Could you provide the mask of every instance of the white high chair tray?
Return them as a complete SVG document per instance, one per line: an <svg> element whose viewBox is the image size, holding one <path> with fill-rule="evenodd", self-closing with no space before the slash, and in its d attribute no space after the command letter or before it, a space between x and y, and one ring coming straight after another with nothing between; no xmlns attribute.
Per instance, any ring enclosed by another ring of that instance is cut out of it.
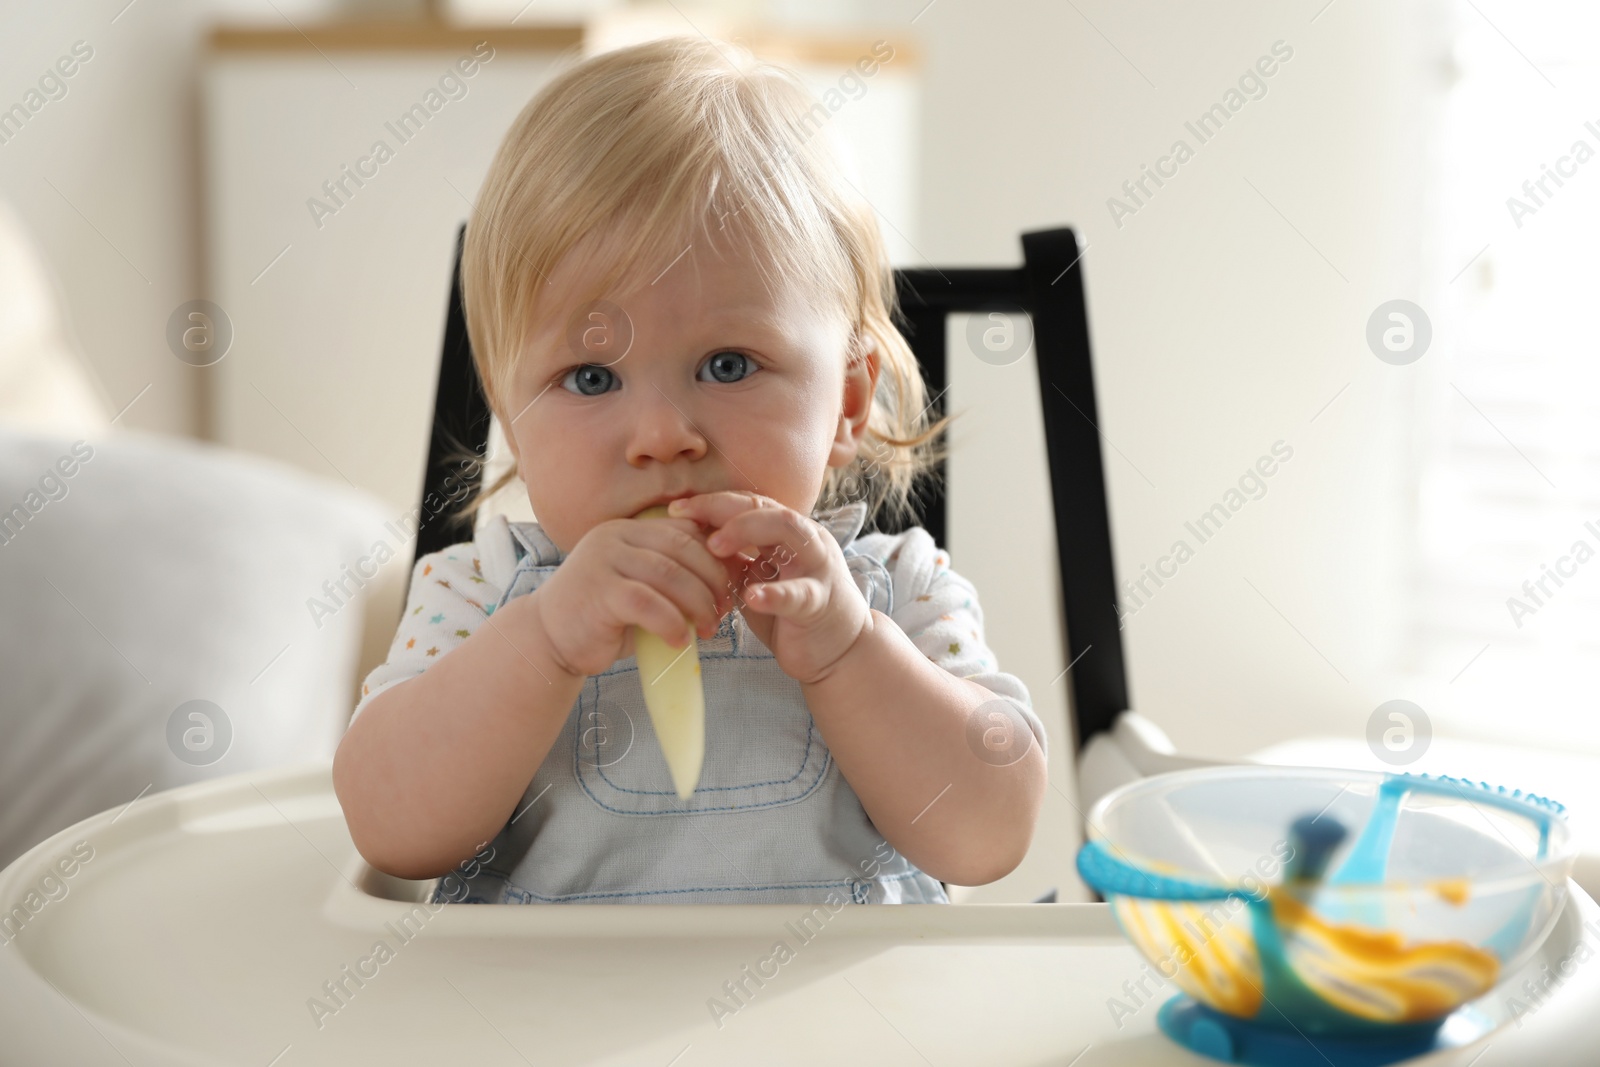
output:
<svg viewBox="0 0 1600 1067"><path fill-rule="evenodd" d="M369 869L354 848L331 786L330 764L232 776L152 795L86 820L41 843L0 872L0 940L0 1060L7 1064L288 1067L388 1063L692 1065L725 1064L1153 1065L1210 1063L1170 1043L1156 1028L1157 1009L1176 989L1144 981L1150 996L1131 1000L1124 985L1152 972L1123 938L1105 904L827 906L741 905L421 906L430 883L394 880ZM1493 1047L1492 1064L1593 1064L1600 1052L1600 965L1581 944L1586 928L1600 936L1600 908L1573 883L1568 904L1540 956L1475 1004L1500 1025L1473 1045L1409 1062L1464 1067ZM1109 1007L1112 997L1135 1010L1117 1021ZM333 999L324 984L343 980L345 992ZM1532 998L1525 979L1549 989Z"/></svg>

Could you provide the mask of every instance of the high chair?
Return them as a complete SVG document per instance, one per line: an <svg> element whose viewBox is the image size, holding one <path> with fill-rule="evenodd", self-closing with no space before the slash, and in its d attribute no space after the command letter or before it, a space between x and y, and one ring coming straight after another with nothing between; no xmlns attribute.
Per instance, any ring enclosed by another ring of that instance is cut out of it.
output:
<svg viewBox="0 0 1600 1067"><path fill-rule="evenodd" d="M1076 266L1079 255L1074 231L1062 229L1023 234L1024 267L995 269L953 268L899 269L895 274L905 333L928 385L930 422L940 416L947 387L946 317L953 313L1030 312L1041 377L1045 434L1053 498L1067 662L1076 664L1068 679L1074 711L1073 751L1081 751L1090 737L1107 730L1128 704L1112 564L1110 537L1083 287ZM457 234L455 274L448 309L422 500L436 502L425 508L413 560L471 536L458 518L472 498L460 485L477 486L479 479L464 479L459 458L464 448L482 456L490 442L491 414L473 362L461 296L460 261L465 225ZM948 543L944 463L920 489L917 501L918 521L940 546ZM1055 902L1057 889L1050 886L1035 902ZM898 532L906 527L890 523L883 532Z"/></svg>
<svg viewBox="0 0 1600 1067"><path fill-rule="evenodd" d="M19 1064L258 1065L402 1063L817 1064L873 1059L884 1063L1126 1065L1205 1064L1156 1032L1157 1006L1170 992L1120 933L1107 905L1030 903L858 908L792 905L679 905L455 906L431 903L437 880L407 881L376 872L355 852L325 763L248 773L136 798L43 840L0 874L0 1061ZM1027 310L1034 322L1070 662L1094 646L1071 671L1073 743L1083 776L1081 805L1122 780L1196 763L1172 753L1154 728L1128 713L1079 249L1069 228L1022 234L1024 265L1015 269L897 271L908 331L936 398L945 388L944 316L952 311ZM1585 929L1600 935L1600 906L1573 883L1563 913L1537 957L1475 1003L1498 1027L1474 1045L1409 1061L1467 1066L1493 1048L1491 1063L1591 1064L1600 1041L1600 963L1588 963ZM489 423L466 347L457 282L452 297L424 492L439 494L456 444L482 449ZM418 555L462 539L437 515L420 531ZM942 544L945 514L941 481L923 501L922 522Z"/></svg>

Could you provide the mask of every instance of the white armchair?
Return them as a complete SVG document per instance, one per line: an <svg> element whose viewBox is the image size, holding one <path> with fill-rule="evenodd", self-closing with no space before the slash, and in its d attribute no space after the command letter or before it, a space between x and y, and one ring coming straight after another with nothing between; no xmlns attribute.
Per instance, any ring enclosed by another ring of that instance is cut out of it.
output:
<svg viewBox="0 0 1600 1067"><path fill-rule="evenodd" d="M66 825L151 792L239 771L314 760L330 760L353 707L369 602L386 607L373 626L386 645L405 566L394 562L333 612L314 619L307 600L332 604L322 585L344 579L344 568L368 552L379 537L394 541L377 500L273 462L190 441L123 432L84 437L0 427L0 760L0 866ZM216 706L202 721L182 714L169 732L176 708L197 699Z"/></svg>
<svg viewBox="0 0 1600 1067"><path fill-rule="evenodd" d="M61 828L154 791L248 769L331 758L354 702L361 667L382 656L392 635L410 552L383 523L389 516L375 498L279 464L193 441L116 430L65 330L52 278L12 212L0 201L0 867ZM331 615L314 621L306 603L342 574L383 537L399 556L370 580ZM200 699L222 710L202 721L181 713L169 742L169 722L179 706Z"/></svg>

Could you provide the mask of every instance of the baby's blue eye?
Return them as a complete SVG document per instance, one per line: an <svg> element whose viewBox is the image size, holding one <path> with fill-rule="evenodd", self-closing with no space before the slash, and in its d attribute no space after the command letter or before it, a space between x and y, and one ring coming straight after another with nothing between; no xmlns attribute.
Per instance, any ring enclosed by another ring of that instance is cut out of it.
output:
<svg viewBox="0 0 1600 1067"><path fill-rule="evenodd" d="M706 363L704 369L711 371L714 376L713 380L726 384L731 384L749 376L749 373L741 373L742 368L747 366L752 374L759 366L745 354L731 351L715 353Z"/></svg>
<svg viewBox="0 0 1600 1067"><path fill-rule="evenodd" d="M614 376L607 366L585 364L574 368L562 379L562 388L568 388L567 382L575 377L578 379L578 388L574 391L583 396L597 396L609 391Z"/></svg>
<svg viewBox="0 0 1600 1067"><path fill-rule="evenodd" d="M562 387L582 396L598 396L612 390L616 377L607 365L585 364L570 369L561 381ZM760 368L751 358L739 352L725 351L714 354L701 369L712 373L712 377L708 379L702 374L700 380L731 385L746 378Z"/></svg>

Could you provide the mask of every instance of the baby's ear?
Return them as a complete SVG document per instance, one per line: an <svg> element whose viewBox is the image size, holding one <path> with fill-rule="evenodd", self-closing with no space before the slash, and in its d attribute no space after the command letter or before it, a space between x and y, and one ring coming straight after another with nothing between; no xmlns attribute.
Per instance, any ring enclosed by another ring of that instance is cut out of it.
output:
<svg viewBox="0 0 1600 1067"><path fill-rule="evenodd" d="M875 391L877 378L881 370L881 359L877 338L864 327L857 327L852 333L847 343L845 372L847 376L846 405L850 403L849 390L849 376L856 374L864 374L869 400Z"/></svg>
<svg viewBox="0 0 1600 1067"><path fill-rule="evenodd" d="M852 334L849 346L849 357L847 363L850 367L860 363L871 357L876 357L878 350L878 342L875 335L864 327L857 327Z"/></svg>
<svg viewBox="0 0 1600 1067"><path fill-rule="evenodd" d="M873 408L877 374L876 355L852 361L846 368L839 420L829 465L842 466L854 461Z"/></svg>

